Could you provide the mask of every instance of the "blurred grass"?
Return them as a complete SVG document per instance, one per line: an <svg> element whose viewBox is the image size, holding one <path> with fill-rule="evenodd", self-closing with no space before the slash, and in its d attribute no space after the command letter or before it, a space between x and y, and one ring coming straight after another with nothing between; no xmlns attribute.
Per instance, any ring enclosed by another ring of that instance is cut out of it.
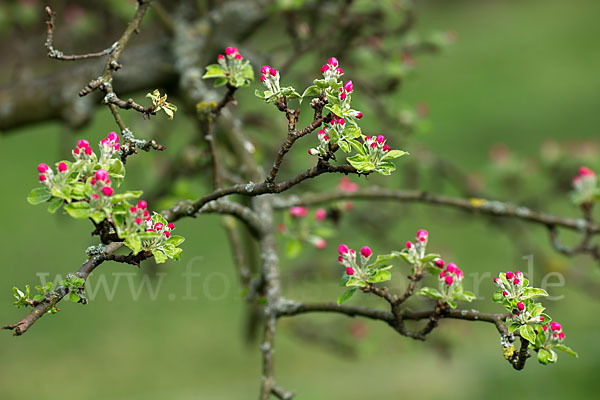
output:
<svg viewBox="0 0 600 400"><path fill-rule="evenodd" d="M225 237L216 216L178 222L177 231L185 237L183 261L159 267L158 272L167 272L155 302L145 289L138 301L132 301L127 278L123 276L112 301L101 294L86 307L65 303L61 314L45 317L23 338L10 338L7 333L0 341L0 399L44 397L51 400L75 395L90 399L238 399L255 398L260 375L258 347L245 345L242 338L246 310L240 296ZM434 131L417 139L475 171L488 162L488 147L502 141L522 155L537 153L541 142L548 139L598 138L600 94L597 73L600 69L598 1L547 1L478 1L436 2L421 4L419 30L454 29L460 34L458 44L440 56L418 58L417 75L408 81L398 98L399 105L428 101ZM591 398L600 388L595 372L600 354L596 303L567 281L567 286L551 290L553 295L565 295L565 301L547 303L551 314L565 326L568 343L580 353L579 361L561 354L559 364L545 368L532 360L524 372L515 372L503 359L494 327L485 324L444 321L425 344L399 337L381 324L367 322L367 337L361 340L350 337L348 326L352 321L339 316L303 316L295 322L323 323L323 331L358 345L358 359L349 361L290 336L291 320L281 322L277 344L277 379L282 386L297 390L303 399L417 398L422 399L502 399L517 393L519 398ZM36 282L36 272L49 272L51 277L74 270L85 259L84 249L92 243L87 225L62 216L49 216L43 207L31 207L23 200L35 183L34 165L65 157L75 137L58 124L47 123L0 138L0 168L3 179L1 248L4 273L0 286L2 322L13 322L24 314L11 306L11 286ZM448 255L468 273L496 272L525 264L505 234L476 219L459 219L463 214L420 206L397 208L399 217L389 232L400 244L420 227L429 227L432 248ZM285 293L293 298L333 300L341 293L336 278L302 282ZM129 187L146 187L156 165L139 156L128 163ZM100 110L91 125L76 135L96 141L115 128L106 110ZM326 276L339 272L330 251L318 254L309 250L301 255L319 265L320 273ZM165 125L156 117L150 129L170 129L170 145L177 146L179 135L190 135L190 125L176 119L175 125ZM137 274L132 282L138 286L142 273L122 265L106 264L92 276L124 272ZM345 224L334 240L360 246L355 227ZM181 299L187 294L184 273L188 264L201 276L193 280L194 301ZM518 224L519 229L535 230L542 247L554 258L542 229ZM383 239L371 242L376 253L388 251ZM539 284L544 267L537 258L535 281ZM487 310L499 310L483 300L472 306ZM489 278L481 284L480 294L491 293ZM284 275L292 268L284 258ZM576 269L579 260L567 260Z"/></svg>

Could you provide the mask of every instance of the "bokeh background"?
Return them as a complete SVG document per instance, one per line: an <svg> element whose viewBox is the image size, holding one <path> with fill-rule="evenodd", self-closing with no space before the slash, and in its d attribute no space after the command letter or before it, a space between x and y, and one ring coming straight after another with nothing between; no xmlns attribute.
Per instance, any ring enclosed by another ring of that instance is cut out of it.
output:
<svg viewBox="0 0 600 400"><path fill-rule="evenodd" d="M401 188L421 188L447 194L480 193L496 199L523 203L566 216L579 217L568 196L570 180L580 163L599 168L600 85L599 2L591 0L466 1L417 1L417 32L452 31L457 43L436 54L418 57L396 94L385 99L389 108L421 110L423 119L396 143L411 153L412 160L397 162L400 172L387 179L352 180L363 186L378 184ZM326 250L318 251L307 247L294 259L287 258L281 240L284 295L303 300L335 300L340 293L335 247L343 241L356 248L368 243L376 254L399 248L421 228L429 229L431 249L458 263L466 273L465 288L474 288L478 276L518 268L527 272L527 256L533 256L532 282L539 285L546 274L555 271L565 278L565 285L549 288L551 296L563 296L562 300L545 302L552 316L564 325L568 344L580 354L579 360L560 353L558 365L542 366L532 359L523 372L514 371L502 357L497 331L490 324L446 321L423 343L400 337L381 324L331 315L309 315L281 321L277 337L276 374L280 385L297 391L300 399L417 398L421 399L592 398L598 393L600 277L598 265L585 257L569 258L555 254L542 227L520 222L485 218L429 206L356 203L353 211L346 213ZM257 342L246 337L248 308L243 299L219 217L205 216L178 222L177 231L186 238L182 260L157 267L146 263L142 269L107 262L92 275L92 285L105 277L113 295L100 290L87 307L63 302L59 314L42 318L24 337L0 336L0 399L80 397L87 399L255 399L261 372ZM77 139L99 140L116 127L108 111L100 107L86 126L75 131L58 122L46 122L0 133L1 215L0 323L18 321L25 312L12 306L12 287L39 283L38 273L47 273L50 279L75 270L85 259L84 249L93 244L88 224L26 204L25 197L36 184L35 165L63 158ZM50 73L67 65L44 60L44 18L40 1L0 2L2 81L9 84L18 75ZM107 11L87 10L82 1L65 29L71 29L72 44L63 36L63 46L82 49L94 36L115 37L131 15L131 5L107 0ZM174 152L193 134L194 124L182 113L171 123L161 116L144 122L138 114L124 113L134 130L150 137L158 133ZM151 190L170 156L165 154L143 154L128 161L127 187ZM256 84L239 95L239 110L275 119L281 115L251 96ZM194 197L209 189L202 180L183 180L156 208L169 204L176 197ZM394 140L397 127L380 123L375 106L363 99L365 129L377 129ZM493 287L489 274L476 290L481 299L468 306L487 311L502 311L490 299ZM283 140L282 120L275 120L275 128L249 129L256 145ZM266 26L256 40L265 40L265 55L275 44L281 25ZM431 154L439 155L460 170L450 170L457 187L438 177L449 170L433 162ZM291 70L317 70L323 61L305 58ZM345 70L349 77L361 74L361 80L377 79L377 70L366 72L357 67ZM332 187L340 177L329 177L310 185L311 191ZM293 163L298 169L309 165L302 142ZM367 296L355 296L351 302L379 305ZM188 282L182 274L188 269L199 275ZM151 14L143 29L151 30L156 21ZM37 48L22 36L38 38ZM356 101L360 102L360 86L355 83ZM406 283L395 277L394 285L400 288ZM575 238L565 233L564 240L571 244ZM296 83L308 85L309 78Z"/></svg>

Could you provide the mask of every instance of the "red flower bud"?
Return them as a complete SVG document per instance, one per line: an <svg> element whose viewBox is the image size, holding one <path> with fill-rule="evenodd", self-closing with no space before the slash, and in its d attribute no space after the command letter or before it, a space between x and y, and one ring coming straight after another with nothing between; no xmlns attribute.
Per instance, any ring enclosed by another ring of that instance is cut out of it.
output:
<svg viewBox="0 0 600 400"><path fill-rule="evenodd" d="M506 278L509 280L513 279L514 275L513 272L509 271L506 274Z"/></svg>
<svg viewBox="0 0 600 400"><path fill-rule="evenodd" d="M321 221L325 219L327 215L326 209L320 208L315 211L315 219L319 221Z"/></svg>
<svg viewBox="0 0 600 400"><path fill-rule="evenodd" d="M445 277L445 283L448 285L452 285L453 281L453 277L450 275L449 275Z"/></svg>
<svg viewBox="0 0 600 400"><path fill-rule="evenodd" d="M66 172L68 168L67 164L63 162L60 162L58 165L58 171L61 172Z"/></svg>
<svg viewBox="0 0 600 400"><path fill-rule="evenodd" d="M361 119L363 117L363 113L359 111L356 115L357 120L358 119Z"/></svg>
<svg viewBox="0 0 600 400"><path fill-rule="evenodd" d="M348 80L344 86L344 90L349 93L351 93L353 90L353 84L351 80Z"/></svg>
<svg viewBox="0 0 600 400"><path fill-rule="evenodd" d="M338 65L338 61L335 57L331 57L328 61L328 65L330 65L334 67L337 67Z"/></svg>
<svg viewBox="0 0 600 400"><path fill-rule="evenodd" d="M141 200L137 203L137 207L141 209L145 209L147 206L147 202L143 200Z"/></svg>
<svg viewBox="0 0 600 400"><path fill-rule="evenodd" d="M354 273L354 269L352 267L348 266L347 268L346 266L346 271L347 275L353 275Z"/></svg>
<svg viewBox="0 0 600 400"><path fill-rule="evenodd" d="M95 172L95 178L99 181L105 181L108 177L108 173L107 171L103 169L100 169Z"/></svg>
<svg viewBox="0 0 600 400"><path fill-rule="evenodd" d="M37 168L38 172L42 173L46 173L49 169L49 167L48 165L44 163L40 163Z"/></svg>
<svg viewBox="0 0 600 400"><path fill-rule="evenodd" d="M525 306L523 302L518 302L517 304L517 308L521 311L524 311L525 310Z"/></svg>
<svg viewBox="0 0 600 400"><path fill-rule="evenodd" d="M102 191L103 195L104 195L108 197L113 195L114 191L112 187L108 186L104 186L101 191Z"/></svg>
<svg viewBox="0 0 600 400"><path fill-rule="evenodd" d="M39 182L43 182L47 180L47 176L43 174L40 174L39 177Z"/></svg>
<svg viewBox="0 0 600 400"><path fill-rule="evenodd" d="M371 249L367 246L364 246L361 250L361 255L366 258L368 258L370 257L372 253Z"/></svg>
<svg viewBox="0 0 600 400"><path fill-rule="evenodd" d="M348 254L349 250L348 246L345 244L340 244L338 247L338 251L340 255L343 255Z"/></svg>
<svg viewBox="0 0 600 400"><path fill-rule="evenodd" d="M174 225L173 223L169 223L168 222L167 227L169 230L173 230L174 229Z"/></svg>

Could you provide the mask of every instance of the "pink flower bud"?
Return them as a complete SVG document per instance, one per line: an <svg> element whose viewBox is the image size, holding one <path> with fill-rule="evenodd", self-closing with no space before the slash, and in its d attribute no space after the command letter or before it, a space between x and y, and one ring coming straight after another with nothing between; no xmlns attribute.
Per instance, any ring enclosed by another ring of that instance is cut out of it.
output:
<svg viewBox="0 0 600 400"><path fill-rule="evenodd" d="M352 267L348 266L347 268L346 266L346 271L347 275L353 275L355 271L354 270Z"/></svg>
<svg viewBox="0 0 600 400"><path fill-rule="evenodd" d="M108 197L113 195L114 191L112 187L108 186L104 186L101 190L103 194L103 195Z"/></svg>
<svg viewBox="0 0 600 400"><path fill-rule="evenodd" d="M326 209L320 208L315 211L315 219L319 221L321 221L325 219L327 215Z"/></svg>
<svg viewBox="0 0 600 400"><path fill-rule="evenodd" d="M341 263L343 263L344 260L342 256L338 256L338 261Z"/></svg>
<svg viewBox="0 0 600 400"><path fill-rule="evenodd" d="M342 126L346 125L345 124L345 120L343 118L339 118L337 121L338 124Z"/></svg>
<svg viewBox="0 0 600 400"><path fill-rule="evenodd" d="M348 254L349 250L348 246L345 244L340 244L338 247L338 251L340 255L343 255Z"/></svg>
<svg viewBox="0 0 600 400"><path fill-rule="evenodd" d="M318 135L320 136L321 135L326 135L326 132L322 129L318 131Z"/></svg>
<svg viewBox="0 0 600 400"><path fill-rule="evenodd" d="M269 72L271 76L275 77L278 73L278 72L275 68L271 68Z"/></svg>
<svg viewBox="0 0 600 400"><path fill-rule="evenodd" d="M321 67L321 72L324 73L329 70L329 65L326 64Z"/></svg>
<svg viewBox="0 0 600 400"><path fill-rule="evenodd" d="M119 136L115 133L117 132L110 132L106 138L113 142L118 142L119 140Z"/></svg>
<svg viewBox="0 0 600 400"><path fill-rule="evenodd" d="M372 148L376 148L377 147L377 143L376 142L372 142L370 146Z"/></svg>
<svg viewBox="0 0 600 400"><path fill-rule="evenodd" d="M116 151L120 150L120 145L117 143L115 143L113 147L114 150Z"/></svg>
<svg viewBox="0 0 600 400"><path fill-rule="evenodd" d="M343 100L345 100L347 97L346 93L344 92L343 91L340 95L340 99Z"/></svg>
<svg viewBox="0 0 600 400"><path fill-rule="evenodd" d="M423 242L427 240L428 236L428 231L422 229L418 231L416 236L419 241ZM379 136L378 135L377 140L380 144L382 142L379 142L379 138L384 136ZM385 140L384 138L383 140Z"/></svg>
<svg viewBox="0 0 600 400"><path fill-rule="evenodd" d="M86 147L85 150L85 154L90 155L94 152L92 150L91 147Z"/></svg>
<svg viewBox="0 0 600 400"><path fill-rule="evenodd" d="M331 57L328 61L328 65L330 65L334 67L337 67L338 65L338 61L335 57Z"/></svg>
<svg viewBox="0 0 600 400"><path fill-rule="evenodd" d="M443 268L445 264L444 260L440 258L437 258L435 262L435 265L440 268Z"/></svg>
<svg viewBox="0 0 600 400"><path fill-rule="evenodd" d="M447 267L446 265L446 270L450 273L455 273L458 269L455 263L448 263Z"/></svg>
<svg viewBox="0 0 600 400"><path fill-rule="evenodd" d="M227 47L225 51L225 54L229 56L236 54L238 51L239 50L235 47Z"/></svg>
<svg viewBox="0 0 600 400"><path fill-rule="evenodd" d="M548 330L548 326L545 325L542 327L544 331L547 331Z"/></svg>
<svg viewBox="0 0 600 400"><path fill-rule="evenodd" d="M457 269L456 274L458 279L462 279L464 276L464 274L462 270L461 269Z"/></svg>
<svg viewBox="0 0 600 400"><path fill-rule="evenodd" d="M445 271L442 271L441 273L440 271L439 278L442 279L446 276L446 272Z"/></svg>
<svg viewBox="0 0 600 400"><path fill-rule="evenodd" d="M506 278L509 280L513 279L514 275L513 272L509 271L506 274Z"/></svg>
<svg viewBox="0 0 600 400"><path fill-rule="evenodd" d="M264 75L261 75L260 79L263 84L267 79L268 78Z"/></svg>
<svg viewBox="0 0 600 400"><path fill-rule="evenodd" d="M452 285L453 281L453 277L450 275L449 275L445 277L445 283L448 285Z"/></svg>
<svg viewBox="0 0 600 400"><path fill-rule="evenodd" d="M513 273L518 276L518 275L522 275L522 272L518 270L517 270Z"/></svg>
<svg viewBox="0 0 600 400"><path fill-rule="evenodd" d="M40 174L39 177L39 182L43 182L47 180L47 176L43 174Z"/></svg>
<svg viewBox="0 0 600 400"><path fill-rule="evenodd" d="M520 280L517 278L515 278L513 282L515 284L513 285L518 285L520 284Z"/></svg>
<svg viewBox="0 0 600 400"><path fill-rule="evenodd" d="M506 290L502 292L503 296L506 297L509 295L509 291L508 293Z"/></svg>
<svg viewBox="0 0 600 400"><path fill-rule="evenodd" d="M143 214L143 217L147 219L149 219L150 218L149 213L148 209L147 211L146 209ZM139 209L139 204L138 207Z"/></svg>
<svg viewBox="0 0 600 400"><path fill-rule="evenodd" d="M173 230L174 229L174 225L173 223L169 223L168 222L167 227L169 230Z"/></svg>
<svg viewBox="0 0 600 400"><path fill-rule="evenodd" d="M225 58L223 54L219 54L217 58L219 59L217 60L224 60L224 58Z"/></svg>
<svg viewBox="0 0 600 400"><path fill-rule="evenodd" d="M143 221L141 217L137 217L135 220L135 222L137 225L141 225Z"/></svg>
<svg viewBox="0 0 600 400"><path fill-rule="evenodd" d="M363 117L363 113L359 111L356 115L357 120L358 119L361 119Z"/></svg>
<svg viewBox="0 0 600 400"><path fill-rule="evenodd" d="M137 207L141 209L145 209L147 206L147 202L143 200L141 200L137 203Z"/></svg>
<svg viewBox="0 0 600 400"><path fill-rule="evenodd" d="M148 227L147 232L155 232L154 229L150 228L149 229Z"/></svg>
<svg viewBox="0 0 600 400"><path fill-rule="evenodd" d="M89 147L89 142L87 140L83 139L78 141L77 146L79 148L85 148Z"/></svg>
<svg viewBox="0 0 600 400"><path fill-rule="evenodd" d="M44 163L40 163L37 168L38 172L42 173L46 173L49 169L49 167L48 165Z"/></svg>
<svg viewBox="0 0 600 400"><path fill-rule="evenodd" d="M370 257L372 253L371 249L367 246L364 246L361 250L361 255L366 258L368 258Z"/></svg>
<svg viewBox="0 0 600 400"><path fill-rule="evenodd" d="M406 248L411 249L413 247L413 243L409 241L407 241L406 244Z"/></svg>
<svg viewBox="0 0 600 400"><path fill-rule="evenodd" d="M519 311L523 311L525 310L525 306L523 302L518 302L517 305L517 309L518 307Z"/></svg>
<svg viewBox="0 0 600 400"><path fill-rule="evenodd" d="M498 279L497 277L493 279L493 282L498 285L500 284L500 282L499 277Z"/></svg>
<svg viewBox="0 0 600 400"><path fill-rule="evenodd" d="M300 206L294 206L296 207L291 207L289 211L291 216L295 218L301 218L305 217L308 213L308 209L306 207Z"/></svg>
<svg viewBox="0 0 600 400"><path fill-rule="evenodd" d="M384 136L382 135L378 135L376 139L376 140L379 144L383 144L385 141L386 140Z"/></svg>
<svg viewBox="0 0 600 400"><path fill-rule="evenodd" d="M67 164L63 162L60 162L58 165L58 171L61 172L66 172L68 168Z"/></svg>
<svg viewBox="0 0 600 400"><path fill-rule="evenodd" d="M364 139L366 142L370 141L373 139L369 136L366 136Z"/></svg>
<svg viewBox="0 0 600 400"><path fill-rule="evenodd" d="M235 59L238 60L242 60L242 58L243 58L241 54L237 53L235 56Z"/></svg>
<svg viewBox="0 0 600 400"><path fill-rule="evenodd" d="M308 150L308 154L311 155L318 155L319 153L318 149L312 148Z"/></svg>
<svg viewBox="0 0 600 400"><path fill-rule="evenodd" d="M96 200L99 198L98 194L94 193L93 195L92 193L92 198Z"/></svg>
<svg viewBox="0 0 600 400"><path fill-rule="evenodd" d="M163 232L166 238L169 238L171 234L170 233L170 232L166 230L164 231Z"/></svg>
<svg viewBox="0 0 600 400"><path fill-rule="evenodd" d="M325 248L327 244L326 240L321 238L316 241L315 246L317 249L321 250Z"/></svg>
<svg viewBox="0 0 600 400"><path fill-rule="evenodd" d="M554 331L560 331L562 328L561 324L557 322L551 322L550 324L550 328Z"/></svg>
<svg viewBox="0 0 600 400"><path fill-rule="evenodd" d="M95 178L99 181L105 181L108 177L108 173L107 171L103 169L100 169L95 172Z"/></svg>
<svg viewBox="0 0 600 400"><path fill-rule="evenodd" d="M154 229L158 231L158 230L162 230L163 228L163 224L159 222L158 222L154 225Z"/></svg>
<svg viewBox="0 0 600 400"><path fill-rule="evenodd" d="M561 331L558 335L558 336L560 340L564 340L565 336L566 335L562 332Z"/></svg>
<svg viewBox="0 0 600 400"><path fill-rule="evenodd" d="M554 339L557 339L558 337L558 335L556 334L554 334L552 335Z"/></svg>
<svg viewBox="0 0 600 400"><path fill-rule="evenodd" d="M541 316L539 317L541 322L543 322L545 319L545 317L543 316Z"/></svg>
<svg viewBox="0 0 600 400"><path fill-rule="evenodd" d="M595 172L587 167L583 166L579 168L579 174L581 177L590 176L595 176Z"/></svg>
<svg viewBox="0 0 600 400"><path fill-rule="evenodd" d="M77 146L73 151L74 154L78 155L80 152L79 148Z"/></svg>
<svg viewBox="0 0 600 400"><path fill-rule="evenodd" d="M130 213L134 214L135 213L137 212L137 208L134 206L130 208Z"/></svg>
<svg viewBox="0 0 600 400"><path fill-rule="evenodd" d="M343 70L342 69L338 67L337 69L336 67L336 72L340 75L344 74L343 73Z"/></svg>
<svg viewBox="0 0 600 400"><path fill-rule="evenodd" d="M270 69L270 66L269 65L265 65L261 67L261 73L264 74L268 74Z"/></svg>
<svg viewBox="0 0 600 400"><path fill-rule="evenodd" d="M344 90L349 93L351 93L353 90L353 84L351 80L350 80L346 82L344 86Z"/></svg>
<svg viewBox="0 0 600 400"><path fill-rule="evenodd" d="M383 151L385 152L389 152L391 150L390 145L389 147L386 143L382 148Z"/></svg>

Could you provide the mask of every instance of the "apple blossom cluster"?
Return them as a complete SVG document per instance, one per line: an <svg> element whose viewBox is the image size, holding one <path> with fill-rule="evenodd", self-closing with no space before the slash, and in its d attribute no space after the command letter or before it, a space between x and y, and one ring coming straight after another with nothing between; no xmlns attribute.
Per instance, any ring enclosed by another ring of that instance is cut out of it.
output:
<svg viewBox="0 0 600 400"><path fill-rule="evenodd" d="M286 248L286 253L289 258L294 258L302 251L303 243L309 244L320 250L326 248L327 244L327 239L333 235L333 230L325 224L328 216L327 210L323 208L318 208L312 214L307 207L301 206L295 206L290 208L284 216L284 222L278 225L278 230L288 241Z"/></svg>
<svg viewBox="0 0 600 400"><path fill-rule="evenodd" d="M224 54L219 54L217 58L217 64L211 64L206 67L206 72L202 78L205 79L216 78L214 85L215 87L225 85L236 88L240 87L247 86L254 80L254 73L251 65L240 53L237 47L226 47Z"/></svg>
<svg viewBox="0 0 600 400"><path fill-rule="evenodd" d="M510 334L518 330L521 337L529 342L529 348L538 353L538 361L543 364L557 362L557 356L553 349L561 350L576 357L576 353L562 343L565 337L561 324L552 321L551 317L544 312L545 308L541 303L537 303L534 299L549 295L544 289L530 287L529 282L519 270L499 274L493 281L499 287L492 297L494 301L503 304L510 314L507 318L506 324Z"/></svg>
<svg viewBox="0 0 600 400"><path fill-rule="evenodd" d="M595 172L587 167L583 166L580 167L577 175L573 179L573 185L574 191L572 194L572 198L575 204L580 205L590 205L596 200L600 199L600 189L598 186L598 180Z"/></svg>
<svg viewBox="0 0 600 400"><path fill-rule="evenodd" d="M363 144L356 149L360 153L348 158L348 162L360 172L366 172L375 171L384 175L388 175L395 170L395 166L390 160L403 156L406 152L399 150L392 150L390 146L386 143L387 139L382 135L372 137L366 136L363 139Z"/></svg>
<svg viewBox="0 0 600 400"><path fill-rule="evenodd" d="M125 168L118 156L120 137L113 131L107 136L99 142L99 157L93 150L87 140L83 139L78 141L76 146L72 151L74 162L64 161L56 162L56 172L45 163L38 164L39 180L42 186L31 191L28 200L31 204L50 203L49 212L55 212L62 207L71 217L78 219L91 219L98 227L102 225L108 234L114 233L121 240L136 254L142 251L151 251L157 262L164 262L167 258L178 259L181 251L177 246L183 241L182 237L170 235L174 227L157 214L151 215L144 200L131 204L132 200L140 197L142 192L128 191L117 195L116 190L125 177Z"/></svg>
<svg viewBox="0 0 600 400"><path fill-rule="evenodd" d="M319 145L315 148L312 148L308 150L308 155L325 156L329 151L329 143L330 141L325 130L322 129L318 132L317 136L319 141Z"/></svg>

